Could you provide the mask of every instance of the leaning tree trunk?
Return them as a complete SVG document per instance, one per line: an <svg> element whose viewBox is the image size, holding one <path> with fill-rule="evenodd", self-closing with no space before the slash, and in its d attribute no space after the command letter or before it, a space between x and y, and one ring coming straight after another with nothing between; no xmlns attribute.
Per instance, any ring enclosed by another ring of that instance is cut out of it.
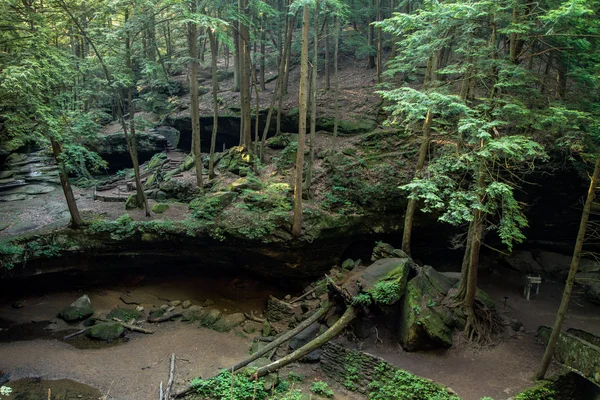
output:
<svg viewBox="0 0 600 400"><path fill-rule="evenodd" d="M210 148L209 163L209 172L208 170L209 179L212 179L216 176L214 172L215 154L216 140L218 129L218 110L219 108L217 95L219 87L218 83L217 60L217 40L215 35L210 28L208 34L210 43L211 57L212 88L213 114L213 123Z"/></svg>
<svg viewBox="0 0 600 400"><path fill-rule="evenodd" d="M299 97L299 120L298 139L295 176L292 235L297 238L301 235L302 225L302 185L304 165L304 146L306 131L308 92L308 46L310 18L310 9L308 4L305 4L303 13L302 36L301 64Z"/></svg>
<svg viewBox="0 0 600 400"><path fill-rule="evenodd" d="M146 216L150 216L150 212L147 199L145 194L143 185L141 181L141 177L137 149L137 144L135 122L135 107L132 94L133 90L131 87L128 92L128 99L130 107L129 128L129 136L125 130L124 133L132 161L136 185L137 199L137 205L144 208Z"/></svg>
<svg viewBox="0 0 600 400"><path fill-rule="evenodd" d="M254 375L260 377L266 375L302 358L311 352L319 348L336 336L352 322L356 316L356 313L351 305L345 312L340 319L325 332L310 342L293 352L279 360L257 369Z"/></svg>
<svg viewBox="0 0 600 400"><path fill-rule="evenodd" d="M199 106L198 81L198 62L197 58L198 54L197 43L197 25L193 22L187 22L187 33L188 51L190 59L189 65L190 69L190 100L193 146L192 150L196 174L196 183L201 192L203 189L202 172L201 149L200 127ZM192 14L197 11L196 0L192 0L190 6Z"/></svg>
<svg viewBox="0 0 600 400"><path fill-rule="evenodd" d="M276 134L281 134L281 116L283 104L283 99L287 92L287 60L289 60L289 54L291 50L291 46L293 29L296 23L297 13L291 18L291 22L287 21L290 19L286 17L286 38L284 44L283 52L280 65L281 65L280 72L278 77L281 81L279 85L279 92L277 94L278 98L278 102L276 122Z"/></svg>
<svg viewBox="0 0 600 400"><path fill-rule="evenodd" d="M248 52L249 30L247 23L240 19L238 23L239 29L239 55L240 77L241 120L242 130L242 145L248 152L252 152L251 143L252 139L251 130L250 93L250 80L249 76L250 66L248 62L249 57ZM238 11L240 15L247 15L247 0L238 0Z"/></svg>
<svg viewBox="0 0 600 400"><path fill-rule="evenodd" d="M600 172L600 154L599 152L595 165L593 174L590 183L581 219L570 268L562 298L548 343L540 366L535 375L536 380L543 379L546 373L554 355L556 345L568 307L573 287L581 256L587 225L593 202Z"/></svg>
<svg viewBox="0 0 600 400"><path fill-rule="evenodd" d="M50 138L53 156L58 166L60 181L71 218L71 227L76 229L81 227L83 224L72 189L69 182L64 162L61 158L62 150L61 146L54 138Z"/></svg>
<svg viewBox="0 0 600 400"><path fill-rule="evenodd" d="M432 120L431 111L428 109L423 127L423 132L420 145L419 156L415 170L415 178L418 177L424 166L429 146ZM402 244L402 249L406 254L411 255L410 250L412 229L417 203L417 199L409 198L405 217Z"/></svg>
<svg viewBox="0 0 600 400"><path fill-rule="evenodd" d="M325 89L329 91L331 87L330 82L330 48L329 41L330 43L329 36L329 18L327 14L325 14L325 30L324 34L325 40L325 62L324 60L325 68Z"/></svg>

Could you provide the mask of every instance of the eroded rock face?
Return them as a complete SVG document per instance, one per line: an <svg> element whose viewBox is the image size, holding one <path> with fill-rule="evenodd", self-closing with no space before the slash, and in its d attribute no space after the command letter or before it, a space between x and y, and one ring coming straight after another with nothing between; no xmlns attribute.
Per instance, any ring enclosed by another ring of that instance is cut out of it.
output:
<svg viewBox="0 0 600 400"><path fill-rule="evenodd" d="M117 170L132 167L131 160L127 147L125 138L122 132L110 134L102 136L99 144L95 150L101 157L107 161L111 170ZM166 138L158 133L146 132L136 132L138 158L140 163L150 160L154 154L164 151L168 143Z"/></svg>
<svg viewBox="0 0 600 400"><path fill-rule="evenodd" d="M94 311L92 307L90 298L86 295L83 295L69 306L63 309L59 312L58 316L67 322L73 322L77 321L82 320L92 315Z"/></svg>
<svg viewBox="0 0 600 400"><path fill-rule="evenodd" d="M454 321L451 312L445 307L440 304L452 286L452 281L431 267L425 266L417 276L408 282L402 308L402 313L397 332L399 341L404 349L408 351L415 351L436 348L448 348L452 346Z"/></svg>

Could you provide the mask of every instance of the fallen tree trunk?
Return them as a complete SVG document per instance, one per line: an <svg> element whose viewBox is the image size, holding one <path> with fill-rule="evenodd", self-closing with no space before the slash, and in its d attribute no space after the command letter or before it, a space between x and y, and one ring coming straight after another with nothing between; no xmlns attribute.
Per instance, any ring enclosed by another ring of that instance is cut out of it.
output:
<svg viewBox="0 0 600 400"><path fill-rule="evenodd" d="M152 334L155 332L150 330L133 325L126 323L121 320L117 318L113 318L114 321L120 323L123 327L124 328L133 331L146 334Z"/></svg>
<svg viewBox="0 0 600 400"><path fill-rule="evenodd" d="M166 389L165 398L168 400L171 398L171 392L174 380L175 361L176 357L175 358L175 353L172 353L170 365L170 370L169 377Z"/></svg>
<svg viewBox="0 0 600 400"><path fill-rule="evenodd" d="M293 329L285 333L249 357L226 369L228 371L234 372L242 368L271 351L306 329L315 322L325 315L334 305L334 303L327 303L313 314L312 316L308 318ZM184 389L176 393L174 397L180 397L190 393L193 389L190 385Z"/></svg>
<svg viewBox="0 0 600 400"><path fill-rule="evenodd" d="M272 372L293 362L298 360L313 351L319 348L336 336L353 321L356 316L356 313L353 307L348 307L340 319L324 333L300 348L286 356L272 363L260 368L255 372L256 376L260 377Z"/></svg>

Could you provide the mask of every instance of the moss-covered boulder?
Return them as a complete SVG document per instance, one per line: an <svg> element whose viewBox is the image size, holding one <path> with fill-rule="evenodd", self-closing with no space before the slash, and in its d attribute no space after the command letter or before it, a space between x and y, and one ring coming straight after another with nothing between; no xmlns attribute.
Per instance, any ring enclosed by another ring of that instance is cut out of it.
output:
<svg viewBox="0 0 600 400"><path fill-rule="evenodd" d="M81 320L93 315L94 311L92 307L90 298L86 295L83 295L69 306L61 310L58 314L58 316L67 322L73 322Z"/></svg>
<svg viewBox="0 0 600 400"><path fill-rule="evenodd" d="M254 170L255 157L251 154L242 146L234 146L221 158L218 165L220 169L225 169L234 174L241 176L246 176Z"/></svg>
<svg viewBox="0 0 600 400"><path fill-rule="evenodd" d="M242 313L235 313L228 315L222 316L219 320L214 323L212 327L215 330L222 332L228 332L237 327L241 325L246 319L245 315Z"/></svg>
<svg viewBox="0 0 600 400"><path fill-rule="evenodd" d="M136 320L140 319L142 317L142 313L135 309L123 308L117 307L109 312L107 315L107 319L112 320L112 318L116 318L124 322L127 322L133 319Z"/></svg>
<svg viewBox="0 0 600 400"><path fill-rule="evenodd" d="M270 138L266 141L266 145L270 148L275 149L282 149L289 145L290 141L290 135L288 134L283 133L278 135L277 135Z"/></svg>
<svg viewBox="0 0 600 400"><path fill-rule="evenodd" d="M256 191L262 189L262 184L259 179L253 178L240 178L230 184L227 189L228 191L233 192L239 193L245 190L252 190Z"/></svg>
<svg viewBox="0 0 600 400"><path fill-rule="evenodd" d="M141 208L141 206L138 201L137 196L137 194L132 194L127 198L125 206L126 210L131 210Z"/></svg>
<svg viewBox="0 0 600 400"><path fill-rule="evenodd" d="M160 168L164 164L167 162L167 154L162 152L154 155L148 163L147 168L147 170L151 170L154 171Z"/></svg>
<svg viewBox="0 0 600 400"><path fill-rule="evenodd" d="M417 276L408 282L402 306L402 311L397 330L398 339L405 351L414 351L437 348L448 348L452 345L454 321L452 313L441 303L454 282L444 276L431 267L427 266L423 268Z"/></svg>
<svg viewBox="0 0 600 400"><path fill-rule="evenodd" d="M215 323L221 318L222 314L219 310L215 309L203 309L199 314L199 321L201 326L205 327L212 328Z"/></svg>
<svg viewBox="0 0 600 400"><path fill-rule="evenodd" d="M157 203L152 206L152 212L156 213L157 214L161 214L168 210L169 209L169 205L164 203Z"/></svg>
<svg viewBox="0 0 600 400"><path fill-rule="evenodd" d="M117 322L104 322L91 326L86 332L86 336L87 336L93 339L100 340L110 341L114 340L118 338L123 334L124 330L123 326Z"/></svg>
<svg viewBox="0 0 600 400"><path fill-rule="evenodd" d="M172 178L165 181L160 184L160 190L166 193L171 198L175 198L182 201L189 201L198 195L200 192L199 188L194 185L193 183Z"/></svg>
<svg viewBox="0 0 600 400"><path fill-rule="evenodd" d="M406 287L409 274L414 262L409 258L391 258L379 260L367 267L361 274L358 281L363 291L369 294L376 305L393 306L403 297Z"/></svg>
<svg viewBox="0 0 600 400"><path fill-rule="evenodd" d="M386 258L410 258L404 251L395 248L389 244L382 242L378 242L374 248L372 252L371 259L374 262L381 259Z"/></svg>
<svg viewBox="0 0 600 400"><path fill-rule="evenodd" d="M338 120L338 134L344 135L352 135L370 132L376 129L378 125L377 121L364 116L363 118L359 118L343 120ZM317 129L333 132L334 126L334 119L330 117L317 118Z"/></svg>

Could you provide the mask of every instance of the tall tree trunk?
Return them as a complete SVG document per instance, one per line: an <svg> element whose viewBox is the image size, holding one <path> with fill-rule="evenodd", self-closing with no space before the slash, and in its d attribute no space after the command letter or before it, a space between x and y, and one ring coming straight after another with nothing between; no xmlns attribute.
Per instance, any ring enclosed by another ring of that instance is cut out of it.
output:
<svg viewBox="0 0 600 400"><path fill-rule="evenodd" d="M250 100L250 81L249 77L250 65L248 65L249 56L248 51L249 28L245 21L238 20L239 30L239 56L240 78L241 117L242 121L242 143L247 151L252 152L251 143L251 123ZM247 15L247 0L238 0L238 12L242 15Z"/></svg>
<svg viewBox="0 0 600 400"><path fill-rule="evenodd" d="M325 31L324 35L325 39L325 62L324 60L325 66L325 89L329 91L331 87L330 80L330 49L329 26L329 17L326 13L325 17Z"/></svg>
<svg viewBox="0 0 600 400"><path fill-rule="evenodd" d="M147 200L141 178L137 148L137 144L135 120L135 105L133 101L133 88L130 87L128 91L129 115L129 136L126 131L124 132L128 146L133 165L135 183L136 181L137 202L138 206L143 207L145 211L146 216L150 216L150 212Z"/></svg>
<svg viewBox="0 0 600 400"><path fill-rule="evenodd" d="M296 164L294 192L294 210L292 231L292 235L297 238L301 235L302 225L302 184L304 161L304 144L306 131L308 93L308 50L310 15L310 9L308 4L305 3L303 13L301 56L301 66L299 96L299 119L298 140Z"/></svg>
<svg viewBox="0 0 600 400"><path fill-rule="evenodd" d="M425 163L430 141L431 125L432 121L431 110L428 110L426 116L423 126L423 130L417 164L415 168L415 178L417 178L422 170ZM402 244L402 249L406 254L410 255L411 239L412 229L417 203L417 199L409 199L405 217Z"/></svg>
<svg viewBox="0 0 600 400"><path fill-rule="evenodd" d="M287 34L285 46L287 47L286 56L284 59L285 60L284 69L284 74L282 84L282 91L283 95L287 95L288 93L289 74L290 70L291 54L292 34L293 36L294 27L296 23L296 15L292 18L286 18L286 34ZM290 0L288 4L288 10L291 4L291 0Z"/></svg>
<svg viewBox="0 0 600 400"><path fill-rule="evenodd" d="M266 31L265 32L266 16L261 19L260 33L261 31L260 38L260 87L261 91L265 92L265 67L266 55L265 51Z"/></svg>
<svg viewBox="0 0 600 400"><path fill-rule="evenodd" d="M251 61L249 54L248 53L247 59L248 63L251 67L253 84L253 88L255 93L255 122L254 129L255 127L254 151L253 149L254 154L258 154L258 147L260 142L259 131L259 118L260 102L258 86L258 82L256 74L256 70L255 66Z"/></svg>
<svg viewBox="0 0 600 400"><path fill-rule="evenodd" d="M291 46L293 27L295 25L297 14L295 14L291 19L290 23L286 17L286 40L285 38L283 53L280 65L280 73L278 79L282 79L279 86L280 90L278 96L278 100L276 124L276 134L281 134L281 116L283 104L283 99L287 92L287 75L286 70L288 63Z"/></svg>
<svg viewBox="0 0 600 400"><path fill-rule="evenodd" d="M334 105L335 111L334 118L333 139L332 143L334 150L337 144L337 139L339 119L339 74L338 69L339 47L340 23L340 16L335 15L335 34L334 57Z"/></svg>
<svg viewBox="0 0 600 400"><path fill-rule="evenodd" d="M557 73L556 94L556 98L561 99L565 99L567 91L567 68L563 60L558 62Z"/></svg>
<svg viewBox="0 0 600 400"><path fill-rule="evenodd" d="M83 222L80 216L75 198L71 187L63 160L61 158L62 148L58 142L54 138L50 138L53 156L58 167L60 180L63 191L70 215L71 215L71 226L76 229L82 226Z"/></svg>
<svg viewBox="0 0 600 400"><path fill-rule="evenodd" d="M373 24L369 24L368 29L368 43L370 47L370 50L368 58L368 69L372 69L376 67L376 56L377 55L373 54L374 48L376 52L375 39L375 32ZM376 8L376 4L377 0L372 0L371 3L372 10ZM369 18L374 16L370 13Z"/></svg>
<svg viewBox="0 0 600 400"><path fill-rule="evenodd" d="M190 100L192 131L192 142L193 146L192 151L196 174L196 183L201 192L203 189L202 172L201 149L200 127L199 106L198 81L198 58L197 37L198 39L197 25L193 22L187 22L187 35L190 75ZM190 11L194 14L197 10L196 0L190 0Z"/></svg>
<svg viewBox="0 0 600 400"><path fill-rule="evenodd" d="M382 46L382 31L381 27L377 27L377 52L376 67L378 84L382 82L382 55L383 51ZM377 21L381 21L382 19L381 0L376 0L377 16Z"/></svg>
<svg viewBox="0 0 600 400"><path fill-rule="evenodd" d="M233 67L234 77L232 92L239 92L241 83L240 49L239 36L239 22L233 22L236 27L233 34L234 48L235 53L233 59Z"/></svg>
<svg viewBox="0 0 600 400"><path fill-rule="evenodd" d="M217 40L215 35L209 28L208 33L210 43L211 57L212 88L213 114L213 123L210 148L209 163L209 172L208 170L209 179L212 179L216 176L214 172L215 154L216 139L218 130L218 110L219 108L217 95L218 91L218 82L217 59Z"/></svg>
<svg viewBox="0 0 600 400"><path fill-rule="evenodd" d="M553 358L557 341L561 331L562 325L566 315L576 275L580 261L588 221L594 199L600 173L600 152L597 157L592 177L590 183L580 223L580 225L571 261L570 268L562 298L548 343L540 366L535 375L536 380L543 379Z"/></svg>
<svg viewBox="0 0 600 400"><path fill-rule="evenodd" d="M519 63L518 62L517 55L517 34L514 32L510 34L509 45L509 57L511 62L515 64ZM512 19L513 24L517 25L518 21L518 10L516 4L513 8Z"/></svg>
<svg viewBox="0 0 600 400"><path fill-rule="evenodd" d="M312 199L313 197L311 190L312 179L313 175L314 155L314 149L316 137L316 118L317 84L318 62L318 30L319 22L318 18L319 12L319 4L318 0L315 0L314 27L313 50L312 59L311 78L309 95L310 97L310 127L309 150L309 156L305 181L304 183L303 194L305 198Z"/></svg>

